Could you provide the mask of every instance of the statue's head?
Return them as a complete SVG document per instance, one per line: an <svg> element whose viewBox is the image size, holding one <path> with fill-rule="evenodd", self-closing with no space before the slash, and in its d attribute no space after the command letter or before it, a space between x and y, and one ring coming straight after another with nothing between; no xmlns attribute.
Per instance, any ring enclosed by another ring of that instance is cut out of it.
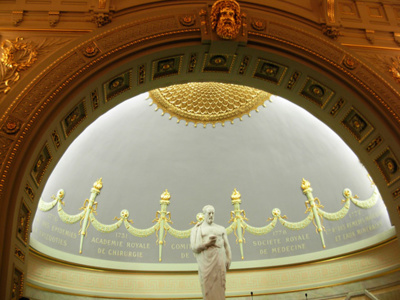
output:
<svg viewBox="0 0 400 300"><path fill-rule="evenodd" d="M212 205L207 205L203 207L204 220L209 224L212 224L214 220L215 209L214 208Z"/></svg>
<svg viewBox="0 0 400 300"><path fill-rule="evenodd" d="M238 35L240 26L241 26L240 7L238 3L233 0L217 0L213 5L211 11L211 25L213 30L216 30L217 35L224 39L234 39Z"/></svg>

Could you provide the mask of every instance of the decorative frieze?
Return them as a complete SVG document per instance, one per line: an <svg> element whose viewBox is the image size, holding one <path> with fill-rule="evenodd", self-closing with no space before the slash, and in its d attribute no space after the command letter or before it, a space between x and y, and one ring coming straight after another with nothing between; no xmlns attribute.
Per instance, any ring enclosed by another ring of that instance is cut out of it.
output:
<svg viewBox="0 0 400 300"><path fill-rule="evenodd" d="M152 63L153 68L152 69L152 80L162 78L168 76L176 75L180 74L183 55L176 55L178 56L174 56L157 60Z"/></svg>
<svg viewBox="0 0 400 300"><path fill-rule="evenodd" d="M356 141L362 142L374 129L374 128L370 122L360 113L354 108L351 108L345 117L341 122L344 127L349 130L352 135L358 140Z"/></svg>
<svg viewBox="0 0 400 300"><path fill-rule="evenodd" d="M366 146L366 150L369 154L372 151L383 142L383 138L380 136L377 137L369 143L367 147Z"/></svg>
<svg viewBox="0 0 400 300"><path fill-rule="evenodd" d="M90 93L90 97L93 111L96 110L99 106L100 105L98 93L98 89L97 88L95 89Z"/></svg>
<svg viewBox="0 0 400 300"><path fill-rule="evenodd" d="M31 211L22 199L18 216L17 223L17 232L16 234L18 239L22 241L24 244L28 244L29 232L30 221L31 215Z"/></svg>
<svg viewBox="0 0 400 300"><path fill-rule="evenodd" d="M59 135L57 130L53 130L52 134L51 132L51 137L54 145L57 150L61 145L61 139Z"/></svg>
<svg viewBox="0 0 400 300"><path fill-rule="evenodd" d="M35 195L35 194L32 188L29 184L30 183L26 183L25 188L26 189L24 189L30 200L33 202Z"/></svg>
<svg viewBox="0 0 400 300"><path fill-rule="evenodd" d="M146 75L146 69L145 64L143 64L138 67L138 85L144 84L145 83Z"/></svg>
<svg viewBox="0 0 400 300"><path fill-rule="evenodd" d="M22 297L23 293L24 283L24 273L19 269L15 267L14 268L12 279L11 294L11 300L18 300Z"/></svg>
<svg viewBox="0 0 400 300"><path fill-rule="evenodd" d="M268 81L274 83L278 85L280 85L281 82L288 68L276 62L264 59L258 59L257 65L253 75L253 77Z"/></svg>
<svg viewBox="0 0 400 300"><path fill-rule="evenodd" d="M239 66L239 71L237 72L241 75L245 74L246 71L250 61L250 57L245 55L242 60Z"/></svg>
<svg viewBox="0 0 400 300"><path fill-rule="evenodd" d="M25 261L25 253L20 249L16 246L15 245L15 250L14 252L15 256L23 262Z"/></svg>
<svg viewBox="0 0 400 300"><path fill-rule="evenodd" d="M192 53L190 56L190 58L188 66L188 73L193 73L195 70L197 63L197 55L196 53Z"/></svg>
<svg viewBox="0 0 400 300"><path fill-rule="evenodd" d="M31 176L37 186L39 186L46 171L48 166L52 160L52 156L50 152L49 148L47 144L45 144L35 161L35 162L31 170Z"/></svg>
<svg viewBox="0 0 400 300"><path fill-rule="evenodd" d="M390 148L387 148L384 152L379 155L375 160L375 162L384 178L388 186L397 181L400 177L399 167L399 163L396 157Z"/></svg>
<svg viewBox="0 0 400 300"><path fill-rule="evenodd" d="M219 72L230 73L234 64L236 57L236 55L230 54L213 54L207 53L205 56L203 64L203 72Z"/></svg>
<svg viewBox="0 0 400 300"><path fill-rule="evenodd" d="M334 117L338 114L338 112L342 109L346 102L345 101L343 98L340 98L331 109L330 111L330 115Z"/></svg>
<svg viewBox="0 0 400 300"><path fill-rule="evenodd" d="M334 95L334 91L329 88L316 80L312 78L308 77L303 87L300 91L300 94L312 102L318 105L319 107L324 108L325 106L328 102L333 96Z"/></svg>
<svg viewBox="0 0 400 300"><path fill-rule="evenodd" d="M286 88L290 90L293 89L294 86L300 77L301 73L296 71L294 72L293 73L289 79L288 83L286 87Z"/></svg>
<svg viewBox="0 0 400 300"><path fill-rule="evenodd" d="M7 134L10 135L14 135L18 132L21 127L21 121L16 118L12 116L9 116L2 128L2 131Z"/></svg>
<svg viewBox="0 0 400 300"><path fill-rule="evenodd" d="M87 116L85 102L85 100L83 99L64 117L61 123L61 125L63 129L65 137L68 137L72 132Z"/></svg>

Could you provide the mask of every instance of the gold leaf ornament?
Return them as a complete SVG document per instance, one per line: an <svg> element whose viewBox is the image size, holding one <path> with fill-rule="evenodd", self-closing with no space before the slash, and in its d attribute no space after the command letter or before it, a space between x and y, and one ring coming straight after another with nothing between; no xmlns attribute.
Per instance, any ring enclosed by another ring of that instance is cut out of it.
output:
<svg viewBox="0 0 400 300"><path fill-rule="evenodd" d="M2 50L2 54L0 60L0 92L7 93L11 88L12 84L19 80L20 76L19 72L28 69L37 59L38 52L36 48L31 43L27 42L22 42L24 38L18 37L15 41L5 40L0 44Z"/></svg>
<svg viewBox="0 0 400 300"><path fill-rule="evenodd" d="M152 100L157 106L156 110L161 109L163 114L168 113L171 118L176 116L179 124L180 120L186 120L186 126L190 122L194 123L195 128L200 122L205 128L207 124L212 124L214 128L216 123L221 123L223 127L225 122L229 122L233 123L233 120L237 118L241 119L244 114L250 115L250 112L257 109L261 105L265 106L264 102L270 99L271 94L265 92L260 90L240 85L219 83L215 82L196 82L184 84L175 85L150 91L149 95Z"/></svg>

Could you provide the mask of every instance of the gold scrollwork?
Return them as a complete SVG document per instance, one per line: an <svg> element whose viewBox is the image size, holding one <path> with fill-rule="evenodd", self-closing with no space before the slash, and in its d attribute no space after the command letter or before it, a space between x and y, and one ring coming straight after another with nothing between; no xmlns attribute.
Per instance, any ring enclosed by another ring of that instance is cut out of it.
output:
<svg viewBox="0 0 400 300"><path fill-rule="evenodd" d="M29 68L37 59L38 52L35 46L31 43L26 42L22 42L23 38L19 37L14 41L6 40L1 43L0 46L3 51L0 60L0 93L7 93L11 89L11 85L18 81L20 77L20 72Z"/></svg>

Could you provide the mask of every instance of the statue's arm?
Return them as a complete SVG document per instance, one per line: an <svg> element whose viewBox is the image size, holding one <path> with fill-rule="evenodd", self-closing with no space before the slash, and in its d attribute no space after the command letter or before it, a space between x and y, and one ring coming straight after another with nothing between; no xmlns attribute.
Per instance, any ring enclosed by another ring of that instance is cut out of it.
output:
<svg viewBox="0 0 400 300"><path fill-rule="evenodd" d="M201 229L196 226L192 229L190 237L190 244L191 248L194 253L199 253L205 250L206 249L204 245L198 241L197 235L197 231Z"/></svg>
<svg viewBox="0 0 400 300"><path fill-rule="evenodd" d="M224 244L226 255L226 269L228 270L230 266L231 262L231 250L227 236L226 230L223 234Z"/></svg>

